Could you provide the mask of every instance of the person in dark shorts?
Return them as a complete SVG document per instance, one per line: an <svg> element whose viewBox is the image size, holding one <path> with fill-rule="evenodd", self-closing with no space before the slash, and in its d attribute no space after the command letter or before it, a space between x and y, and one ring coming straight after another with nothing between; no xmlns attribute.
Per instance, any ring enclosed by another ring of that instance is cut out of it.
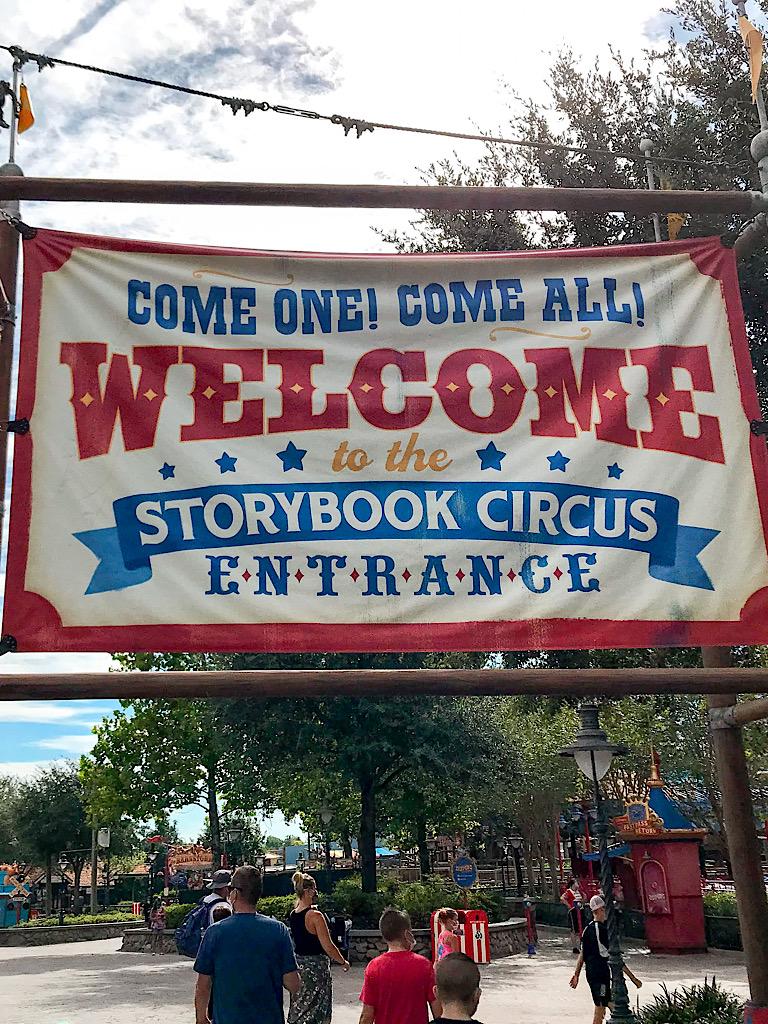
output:
<svg viewBox="0 0 768 1024"><path fill-rule="evenodd" d="M577 987L582 967L586 967L586 975L595 1007L593 1024L600 1024L604 1021L606 1009L611 1003L611 973L608 958L608 936L605 922L606 914L604 899L599 894L591 898L589 906L594 918L582 931L581 950L574 974L570 982L572 989Z"/></svg>

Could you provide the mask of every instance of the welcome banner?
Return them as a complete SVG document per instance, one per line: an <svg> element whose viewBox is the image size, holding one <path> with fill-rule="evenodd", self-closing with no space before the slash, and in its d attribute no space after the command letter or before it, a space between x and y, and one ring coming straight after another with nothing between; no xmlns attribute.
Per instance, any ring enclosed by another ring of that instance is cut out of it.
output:
<svg viewBox="0 0 768 1024"><path fill-rule="evenodd" d="M24 244L24 302L17 416L30 419L30 433L16 438L4 628L24 650L349 651L577 648L752 643L767 641L766 444L749 430L759 416L732 255L717 239L565 252L408 256L337 256L198 248L40 231Z"/></svg>

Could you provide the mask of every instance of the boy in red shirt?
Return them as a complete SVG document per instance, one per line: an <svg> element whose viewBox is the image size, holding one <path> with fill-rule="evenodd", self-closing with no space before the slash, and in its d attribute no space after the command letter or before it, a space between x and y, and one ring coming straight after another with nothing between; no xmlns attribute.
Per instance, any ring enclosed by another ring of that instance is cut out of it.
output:
<svg viewBox="0 0 768 1024"><path fill-rule="evenodd" d="M386 909L380 917L379 928L389 950L375 958L366 967L364 983L360 998L363 1006L359 1024L429 1024L428 1005L436 1019L442 1014L442 1007L435 993L435 975L431 960L412 952L415 942L408 914L394 909Z"/></svg>

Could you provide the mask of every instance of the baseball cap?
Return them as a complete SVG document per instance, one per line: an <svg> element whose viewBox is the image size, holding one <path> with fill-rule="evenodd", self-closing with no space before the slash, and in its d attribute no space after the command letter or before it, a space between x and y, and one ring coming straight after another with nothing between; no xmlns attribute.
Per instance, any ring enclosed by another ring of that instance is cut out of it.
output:
<svg viewBox="0 0 768 1024"><path fill-rule="evenodd" d="M594 911L605 907L605 902L602 896L596 895L590 899L589 904L591 910Z"/></svg>

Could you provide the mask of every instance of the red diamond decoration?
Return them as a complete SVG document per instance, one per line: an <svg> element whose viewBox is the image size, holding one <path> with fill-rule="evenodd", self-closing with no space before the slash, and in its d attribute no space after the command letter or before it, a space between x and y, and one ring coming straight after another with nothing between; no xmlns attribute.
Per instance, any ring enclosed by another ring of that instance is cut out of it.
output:
<svg viewBox="0 0 768 1024"><path fill-rule="evenodd" d="M462 581L466 574L465 575L461 569L456 573L456 577L457 579L458 577L459 581Z"/></svg>
<svg viewBox="0 0 768 1024"><path fill-rule="evenodd" d="M305 574L302 573L299 569L295 575L295 577L299 583L300 583L302 579L303 579Z"/></svg>
<svg viewBox="0 0 768 1024"><path fill-rule="evenodd" d="M402 577L406 582L411 578L412 574L410 574L409 570L406 568L402 575Z"/></svg>
<svg viewBox="0 0 768 1024"><path fill-rule="evenodd" d="M512 581L513 581L516 576L515 572L511 570L510 571L507 575L511 582Z"/></svg>
<svg viewBox="0 0 768 1024"><path fill-rule="evenodd" d="M562 571L557 567L553 574L558 581L562 576L563 575Z"/></svg>
<svg viewBox="0 0 768 1024"><path fill-rule="evenodd" d="M242 575L242 578L247 582L251 577L252 573L251 575L247 569L246 570Z"/></svg>
<svg viewBox="0 0 768 1024"><path fill-rule="evenodd" d="M360 575L356 569L356 567L351 574L350 572L350 574L351 578L356 582Z"/></svg>

